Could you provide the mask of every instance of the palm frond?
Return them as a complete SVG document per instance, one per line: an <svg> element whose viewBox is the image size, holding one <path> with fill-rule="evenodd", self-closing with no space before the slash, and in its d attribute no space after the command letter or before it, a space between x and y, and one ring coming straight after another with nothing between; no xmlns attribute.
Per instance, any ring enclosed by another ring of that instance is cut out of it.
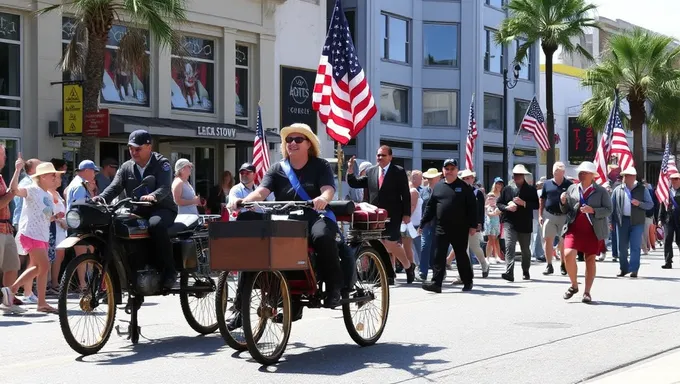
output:
<svg viewBox="0 0 680 384"><path fill-rule="evenodd" d="M70 40L57 67L61 69L62 72L69 72L72 76L79 77L83 74L87 57L88 43L88 31L85 24L74 19L74 25Z"/></svg>
<svg viewBox="0 0 680 384"><path fill-rule="evenodd" d="M127 28L125 35L121 38L117 52L116 59L116 65L120 71L128 73L139 70L147 74L150 64L149 57L147 53L148 47L148 34L140 28Z"/></svg>

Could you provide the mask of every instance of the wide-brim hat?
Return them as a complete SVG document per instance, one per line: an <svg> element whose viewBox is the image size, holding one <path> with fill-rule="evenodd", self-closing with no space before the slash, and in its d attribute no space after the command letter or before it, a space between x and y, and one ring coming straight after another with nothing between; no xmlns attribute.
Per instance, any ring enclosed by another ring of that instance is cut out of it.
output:
<svg viewBox="0 0 680 384"><path fill-rule="evenodd" d="M472 176L472 177L476 177L476 173L468 169L466 169L459 172L458 177L462 179L465 178Z"/></svg>
<svg viewBox="0 0 680 384"><path fill-rule="evenodd" d="M588 161L584 161L577 167L576 172L579 173L584 172L588 173L597 174L597 169L594 163Z"/></svg>
<svg viewBox="0 0 680 384"><path fill-rule="evenodd" d="M631 166L630 166L620 173L620 175L626 175L637 176L637 172L635 168Z"/></svg>
<svg viewBox="0 0 680 384"><path fill-rule="evenodd" d="M32 175L31 176L32 178L36 178L42 175L49 174L62 174L66 172L64 171L57 171L54 166L51 162L43 162L39 164L38 164L36 168L36 172Z"/></svg>
<svg viewBox="0 0 680 384"><path fill-rule="evenodd" d="M429 179L441 176L441 172L438 170L434 168L431 168L422 174L423 178Z"/></svg>
<svg viewBox="0 0 680 384"><path fill-rule="evenodd" d="M669 176L670 179L680 179L680 173L674 173Z"/></svg>
<svg viewBox="0 0 680 384"><path fill-rule="evenodd" d="M518 174L529 175L532 173L528 171L525 166L521 164L518 164L513 167L512 174Z"/></svg>
<svg viewBox="0 0 680 384"><path fill-rule="evenodd" d="M283 145L286 144L285 140L290 134L297 133L302 135L306 137L310 142L316 157L320 157L320 142L317 136L311 129L307 124L299 123L295 123L285 127L280 131L280 136L282 140Z"/></svg>

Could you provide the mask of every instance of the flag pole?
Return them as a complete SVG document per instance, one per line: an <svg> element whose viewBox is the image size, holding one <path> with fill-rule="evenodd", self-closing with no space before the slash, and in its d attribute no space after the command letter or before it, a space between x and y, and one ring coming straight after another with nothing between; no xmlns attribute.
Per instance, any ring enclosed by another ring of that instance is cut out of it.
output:
<svg viewBox="0 0 680 384"><path fill-rule="evenodd" d="M338 163L338 191L337 189L338 196L338 200L345 200L343 199L342 190L342 179L343 181L342 172L344 160L344 156L340 142L336 142L336 155Z"/></svg>

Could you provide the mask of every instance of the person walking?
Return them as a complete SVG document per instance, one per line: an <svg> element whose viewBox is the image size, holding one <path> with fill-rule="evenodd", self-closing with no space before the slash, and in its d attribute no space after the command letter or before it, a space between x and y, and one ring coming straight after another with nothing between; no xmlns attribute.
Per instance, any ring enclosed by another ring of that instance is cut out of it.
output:
<svg viewBox="0 0 680 384"><path fill-rule="evenodd" d="M425 228L422 228L422 219L421 221L421 250L419 270L421 280L427 280L427 276L431 265L433 264L435 247L434 246L434 241L436 224L434 222ZM422 187L421 190L420 195L423 201L422 207L424 212L432 195L433 189L441 180L441 172L434 168L430 168L423 174L423 178L427 181L427 185ZM436 220L436 217L431 220Z"/></svg>
<svg viewBox="0 0 680 384"><path fill-rule="evenodd" d="M477 216L477 229L475 233L469 236L468 241L469 249L478 261L482 268L482 278L488 278L490 266L481 247L482 237L482 233L484 229L485 215L485 200L484 193L479 189L474 187L474 182L476 177L476 173L469 170L462 170L458 176L460 178L472 188L477 204L476 210Z"/></svg>
<svg viewBox="0 0 680 384"><path fill-rule="evenodd" d="M672 269L673 249L673 242L675 241L680 249L680 173L676 173L669 176L671 185L669 193L669 201L665 202L660 202L661 206L659 214L659 220L657 225L664 228L664 257L665 261L661 269Z"/></svg>
<svg viewBox="0 0 680 384"><path fill-rule="evenodd" d="M553 167L553 178L545 182L541 191L538 214L545 245L546 263L546 268L543 273L545 275L550 275L554 273L552 262L554 255L554 246L555 238L561 235L563 228L566 223L567 216L560 210L560 197L562 193L566 192L573 183L564 176L566 168L564 162L556 162ZM558 247L560 254L564 257L564 240L560 236ZM561 267L561 271L563 275L567 274L564 262L564 258L562 256Z"/></svg>
<svg viewBox="0 0 680 384"><path fill-rule="evenodd" d="M510 282L514 281L515 247L518 241L521 247L523 279L528 281L530 277L531 254L530 243L533 226L533 211L539 208L537 190L526 182L525 177L531 174L524 165L518 164L512 169L514 185L509 185L504 188L497 203L498 209L503 213L501 219L504 225L506 272L502 274L502 278Z"/></svg>

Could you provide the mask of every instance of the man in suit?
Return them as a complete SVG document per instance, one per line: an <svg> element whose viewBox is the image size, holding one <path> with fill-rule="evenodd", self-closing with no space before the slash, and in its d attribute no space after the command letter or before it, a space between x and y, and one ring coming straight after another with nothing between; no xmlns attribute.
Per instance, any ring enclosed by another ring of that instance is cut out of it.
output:
<svg viewBox="0 0 680 384"><path fill-rule="evenodd" d="M661 267L664 269L672 269L673 247L674 238L680 248L680 173L676 173L670 176L671 186L669 193L670 198L668 202L659 202L661 206L658 225L660 227L664 225L664 244L665 264Z"/></svg>
<svg viewBox="0 0 680 384"><path fill-rule="evenodd" d="M124 191L128 197L137 197L141 201L146 201L155 203L151 207L139 206L135 207L134 213L147 218L149 222L149 232L155 246L156 257L163 263L163 282L166 289L172 288L176 280L176 275L172 248L167 230L174 222L177 214L177 207L171 193L172 169L169 161L159 153L152 151L151 135L142 129L130 133L128 145L131 158L122 165L111 183L100 195L94 198L110 202ZM144 187L134 193L135 188L139 186L143 178L151 175L155 176L155 183Z"/></svg>
<svg viewBox="0 0 680 384"><path fill-rule="evenodd" d="M353 172L354 168L355 156L351 158L348 165L347 182L351 188L366 188L368 192L368 203L384 209L388 212L389 221L386 226L385 234L386 238L383 242L392 259L393 264L395 256L401 262L406 271L408 284L412 283L415 277L415 265L408 260L403 246L399 243L401 238L400 226L403 221L406 225L410 222L411 200L408 178L404 169L397 165L391 164L392 158L392 150L389 146L383 145L378 150L376 155L377 165L368 169L365 176L356 177Z"/></svg>

